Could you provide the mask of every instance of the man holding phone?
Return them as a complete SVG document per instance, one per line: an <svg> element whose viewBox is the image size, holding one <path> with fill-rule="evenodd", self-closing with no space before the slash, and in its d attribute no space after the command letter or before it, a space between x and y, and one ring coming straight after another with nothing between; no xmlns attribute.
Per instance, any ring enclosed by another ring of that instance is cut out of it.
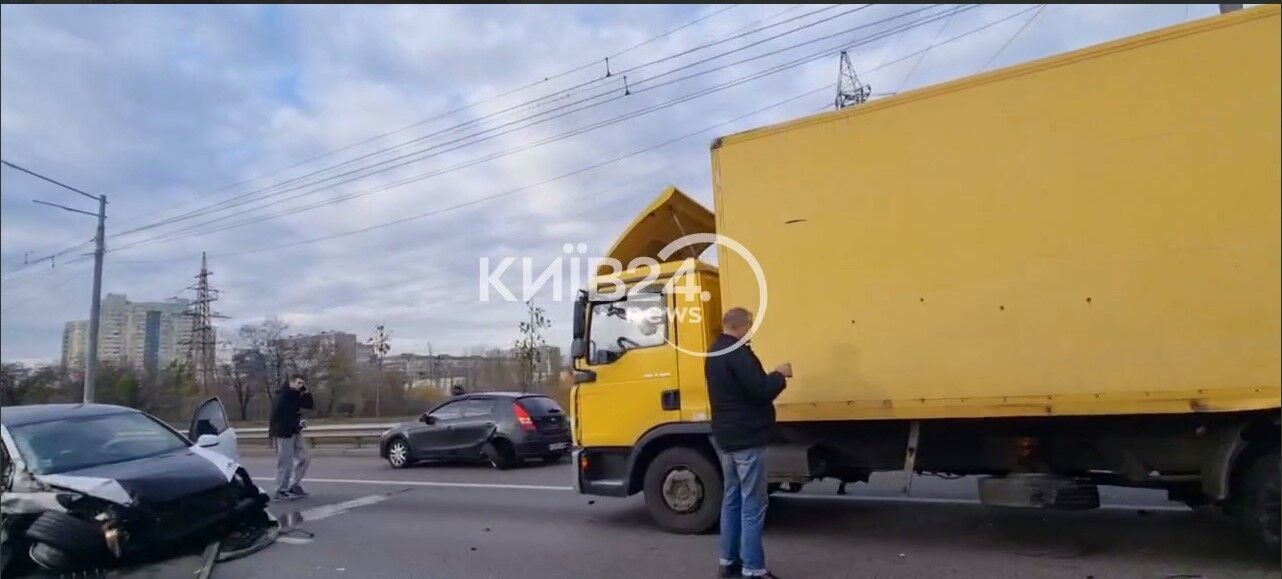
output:
<svg viewBox="0 0 1282 579"><path fill-rule="evenodd" d="M290 500L307 497L308 493L301 487L301 481L305 475L310 462L305 441L301 433L303 428L302 410L314 408L313 395L307 391L304 377L299 374L293 374L279 392L273 406L269 424L269 434L274 440L277 456L276 490L273 496L274 500Z"/></svg>

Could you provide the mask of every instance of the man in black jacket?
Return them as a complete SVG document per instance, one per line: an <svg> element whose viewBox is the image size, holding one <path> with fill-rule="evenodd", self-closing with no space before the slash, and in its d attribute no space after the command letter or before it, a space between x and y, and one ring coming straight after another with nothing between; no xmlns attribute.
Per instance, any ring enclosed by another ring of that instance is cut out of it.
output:
<svg viewBox="0 0 1282 579"><path fill-rule="evenodd" d="M766 570L762 534L767 498L764 455L775 420L774 399L786 388L786 379L792 376L791 364L785 362L770 373L765 372L760 361L745 342L735 347L748 333L752 326L752 314L743 308L731 308L723 316L723 332L714 343L705 364L711 411L712 436L720 457L724 480L719 563L719 577L732 577L740 573L745 577L775 577Z"/></svg>
<svg viewBox="0 0 1282 579"><path fill-rule="evenodd" d="M301 410L314 408L313 395L307 391L304 378L298 374L293 374L285 386L280 389L273 406L269 424L269 435L274 439L277 455L277 468L275 500L289 500L309 496L300 485L310 463L305 441L301 434L302 427Z"/></svg>

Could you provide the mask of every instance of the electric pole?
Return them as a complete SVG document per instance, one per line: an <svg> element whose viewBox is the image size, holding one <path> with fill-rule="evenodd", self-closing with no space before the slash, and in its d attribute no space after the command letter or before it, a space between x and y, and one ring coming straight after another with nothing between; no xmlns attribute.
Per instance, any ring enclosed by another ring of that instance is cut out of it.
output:
<svg viewBox="0 0 1282 579"><path fill-rule="evenodd" d="M99 205L97 226L95 238L94 268L89 326L89 346L86 356L87 360L83 391L83 403L90 404L94 401L100 325L101 291L102 274L105 251L105 222L106 200L105 195L99 195Z"/></svg>
<svg viewBox="0 0 1282 579"><path fill-rule="evenodd" d="M83 404L93 403L98 357L102 274L105 251L105 224L107 199L105 195L93 195L7 161L0 160L1 164L60 187L97 201L98 209L96 214L55 203L32 199L35 203L97 218L97 226L94 240L95 248L93 253L95 260L89 325L88 348L86 354L86 363L83 386ZM48 260L53 264L55 258L65 252L60 252L32 261L24 259L24 264L28 265Z"/></svg>

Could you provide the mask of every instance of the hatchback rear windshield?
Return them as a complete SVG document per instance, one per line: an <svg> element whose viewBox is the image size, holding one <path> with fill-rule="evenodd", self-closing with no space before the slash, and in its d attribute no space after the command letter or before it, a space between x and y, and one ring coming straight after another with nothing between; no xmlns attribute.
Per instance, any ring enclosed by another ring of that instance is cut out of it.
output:
<svg viewBox="0 0 1282 579"><path fill-rule="evenodd" d="M525 397L517 400L532 416L544 416L550 414L563 414L562 410L555 400L547 397L539 396Z"/></svg>

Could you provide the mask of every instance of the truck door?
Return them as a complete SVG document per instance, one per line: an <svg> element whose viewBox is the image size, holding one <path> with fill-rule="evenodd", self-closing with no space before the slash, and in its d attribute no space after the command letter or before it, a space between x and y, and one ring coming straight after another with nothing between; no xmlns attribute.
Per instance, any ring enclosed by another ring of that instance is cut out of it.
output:
<svg viewBox="0 0 1282 579"><path fill-rule="evenodd" d="M631 446L649 429L661 423L680 421L677 367L677 352L672 343L670 332L674 332L668 312L671 306L671 296L660 293L637 293L622 300L592 304L588 317L586 359L582 368L595 373L595 381L578 384L576 424L580 436L579 443L584 446Z"/></svg>

